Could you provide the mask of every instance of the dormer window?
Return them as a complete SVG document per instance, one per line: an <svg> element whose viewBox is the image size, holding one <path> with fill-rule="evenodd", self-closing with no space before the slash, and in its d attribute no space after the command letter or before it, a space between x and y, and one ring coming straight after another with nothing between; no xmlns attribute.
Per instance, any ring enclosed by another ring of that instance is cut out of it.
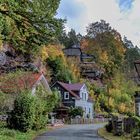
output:
<svg viewBox="0 0 140 140"><path fill-rule="evenodd" d="M64 92L64 99L69 99L69 92Z"/></svg>

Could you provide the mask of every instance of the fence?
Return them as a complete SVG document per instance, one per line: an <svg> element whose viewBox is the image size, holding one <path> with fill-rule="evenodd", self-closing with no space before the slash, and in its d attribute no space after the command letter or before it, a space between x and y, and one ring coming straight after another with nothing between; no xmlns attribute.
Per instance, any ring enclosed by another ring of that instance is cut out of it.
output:
<svg viewBox="0 0 140 140"><path fill-rule="evenodd" d="M106 118L98 118L90 119L78 118L74 118L76 119L71 119L69 123L70 124L88 124L101 123L107 122L109 120Z"/></svg>
<svg viewBox="0 0 140 140"><path fill-rule="evenodd" d="M124 132L129 133L131 133L135 127L135 123L134 119L130 118L124 118Z"/></svg>
<svg viewBox="0 0 140 140"><path fill-rule="evenodd" d="M125 133L130 134L133 132L136 127L136 123L135 123L134 119L129 117L130 118L122 118L114 117L116 118L112 117L113 118L109 121L112 123L112 127L113 131L112 131L114 135L121 135ZM140 140L140 138L138 139L139 140ZM138 129L140 129L139 127Z"/></svg>

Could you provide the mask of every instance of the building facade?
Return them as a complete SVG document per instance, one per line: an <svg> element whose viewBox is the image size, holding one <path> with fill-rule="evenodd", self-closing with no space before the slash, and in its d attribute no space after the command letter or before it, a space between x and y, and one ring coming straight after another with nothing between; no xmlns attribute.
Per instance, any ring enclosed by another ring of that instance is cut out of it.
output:
<svg viewBox="0 0 140 140"><path fill-rule="evenodd" d="M84 83L82 84L78 83L74 84L58 82L56 82L52 87L57 89L58 90L61 97L62 104L65 106L70 107L81 107L83 109L84 113L83 117L86 118L93 118L93 102L90 97L89 94L89 93L85 84Z"/></svg>

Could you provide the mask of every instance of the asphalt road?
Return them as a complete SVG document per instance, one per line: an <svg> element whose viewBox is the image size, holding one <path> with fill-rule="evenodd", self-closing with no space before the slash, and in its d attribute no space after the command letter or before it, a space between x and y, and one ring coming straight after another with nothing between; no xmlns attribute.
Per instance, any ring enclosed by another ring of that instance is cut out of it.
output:
<svg viewBox="0 0 140 140"><path fill-rule="evenodd" d="M92 124L88 125L69 125L62 128L59 128L42 134L33 140L105 140L99 136L98 136L97 132L98 128L104 127L103 126L103 124Z"/></svg>

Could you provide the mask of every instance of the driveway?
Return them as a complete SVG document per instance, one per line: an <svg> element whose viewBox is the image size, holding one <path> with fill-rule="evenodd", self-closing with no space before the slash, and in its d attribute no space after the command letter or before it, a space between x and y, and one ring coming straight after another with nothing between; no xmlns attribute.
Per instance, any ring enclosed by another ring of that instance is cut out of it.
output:
<svg viewBox="0 0 140 140"><path fill-rule="evenodd" d="M103 124L91 124L89 125L68 125L63 128L59 128L49 132L43 133L43 134L39 136L35 139L33 140L105 140L99 136L98 136L97 132L98 128L100 128L104 126Z"/></svg>

